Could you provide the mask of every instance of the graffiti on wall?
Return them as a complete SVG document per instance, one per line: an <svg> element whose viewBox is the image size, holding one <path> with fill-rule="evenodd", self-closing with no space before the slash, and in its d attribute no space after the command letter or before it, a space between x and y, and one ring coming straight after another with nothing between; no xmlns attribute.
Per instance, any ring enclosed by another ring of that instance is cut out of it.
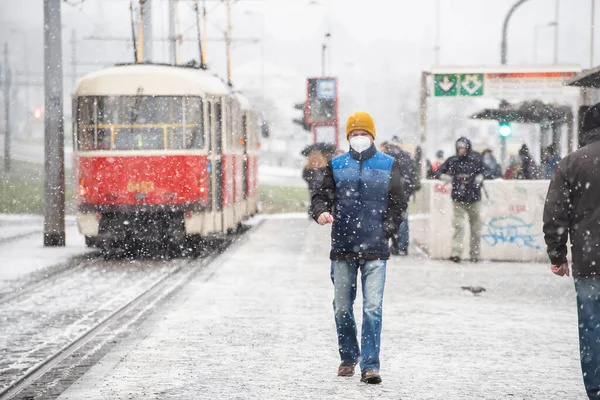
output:
<svg viewBox="0 0 600 400"><path fill-rule="evenodd" d="M532 232L532 228L533 224L527 223L521 218L514 216L504 216L490 219L488 223L484 225L484 231L481 237L485 243L491 247L494 247L500 244L514 244L520 247L526 247L538 250L541 248L538 244L538 239L542 234Z"/></svg>

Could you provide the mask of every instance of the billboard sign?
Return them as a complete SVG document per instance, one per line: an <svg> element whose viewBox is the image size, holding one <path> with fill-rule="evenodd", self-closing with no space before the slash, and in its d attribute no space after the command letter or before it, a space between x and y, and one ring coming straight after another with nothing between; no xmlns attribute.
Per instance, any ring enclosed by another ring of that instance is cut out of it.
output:
<svg viewBox="0 0 600 400"><path fill-rule="evenodd" d="M337 104L338 100L337 85L337 78L322 77L318 78L307 78L307 92L306 122L313 125L319 126L335 125L337 122Z"/></svg>
<svg viewBox="0 0 600 400"><path fill-rule="evenodd" d="M527 68L519 67L459 67L437 68L432 71L434 88L433 93L435 97L487 97L500 99L521 100L542 99L561 100L565 97L578 97L580 93L577 89L565 86L565 81L577 74L582 68L575 66L556 66Z"/></svg>

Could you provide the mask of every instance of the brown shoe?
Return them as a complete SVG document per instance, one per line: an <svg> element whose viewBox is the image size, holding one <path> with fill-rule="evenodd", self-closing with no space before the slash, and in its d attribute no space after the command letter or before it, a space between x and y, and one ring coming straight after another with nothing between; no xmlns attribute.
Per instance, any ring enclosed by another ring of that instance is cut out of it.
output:
<svg viewBox="0 0 600 400"><path fill-rule="evenodd" d="M378 371L372 370L367 370L362 373L361 379L361 383L362 382L369 384L378 384L382 382L381 376L380 375Z"/></svg>
<svg viewBox="0 0 600 400"><path fill-rule="evenodd" d="M338 369L338 376L345 377L350 377L354 375L355 371L355 366L357 365L347 365L341 364Z"/></svg>

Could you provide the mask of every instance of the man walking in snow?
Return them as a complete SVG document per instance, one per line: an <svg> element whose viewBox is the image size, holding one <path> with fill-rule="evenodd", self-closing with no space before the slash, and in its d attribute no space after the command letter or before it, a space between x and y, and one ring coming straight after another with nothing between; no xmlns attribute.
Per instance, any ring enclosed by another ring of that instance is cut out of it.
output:
<svg viewBox="0 0 600 400"><path fill-rule="evenodd" d="M598 322L600 318L600 158L600 102L592 107L584 114L582 128L585 142L585 146L565 157L558 165L552 177L546 199L543 218L545 239L553 273L559 276L569 275L569 266L567 258L567 240L570 235L572 260L572 269L576 291L580 349L580 358L584 383L589 399L600 400L600 327Z"/></svg>
<svg viewBox="0 0 600 400"><path fill-rule="evenodd" d="M453 218L454 232L452 246L451 260L458 264L461 260L463 250L464 230L464 218L468 217L470 228L470 260L475 263L479 260L481 229L479 203L481 199L481 188L484 168L481 156L472 150L471 142L465 137L461 137L456 142L456 155L451 157L442 164L438 170L441 180L452 184Z"/></svg>
<svg viewBox="0 0 600 400"><path fill-rule="evenodd" d="M349 117L346 126L346 132L351 151L334 158L328 163L322 186L312 197L311 212L314 219L321 225L332 223L331 276L334 287L334 300L333 304L341 363L338 369L338 376L353 376L356 365L360 362L362 382L376 384L381 382L379 361L383 295L386 272L386 261L390 258L388 239L397 232L403 219L407 204L404 192L404 179L397 160L378 151L373 144L376 134L373 118L366 112L359 111ZM358 342L353 307L356 295L357 279L360 269L363 297L363 313L360 348Z"/></svg>

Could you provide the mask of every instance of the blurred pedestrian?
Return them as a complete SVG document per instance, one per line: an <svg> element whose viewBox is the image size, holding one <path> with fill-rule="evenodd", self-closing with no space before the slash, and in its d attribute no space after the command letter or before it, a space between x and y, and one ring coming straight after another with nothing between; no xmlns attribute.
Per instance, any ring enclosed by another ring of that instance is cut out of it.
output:
<svg viewBox="0 0 600 400"><path fill-rule="evenodd" d="M378 151L373 143L376 136L374 120L368 113L360 111L349 116L346 126L346 134L350 144L350 151L334 158L328 164L322 186L313 195L311 209L313 217L320 225L333 224L331 234L331 276L335 291L333 303L341 363L338 369L338 376L352 376L359 361L362 374L361 381L368 383L381 383L379 354L382 322L382 308L386 269L386 261L389 257L389 238L397 232L407 207L402 171L397 160ZM356 334L357 330L353 310L359 269L361 274L363 301L363 313L360 348Z"/></svg>
<svg viewBox="0 0 600 400"><path fill-rule="evenodd" d="M484 179L492 180L502 178L502 174L501 167L495 158L491 149L487 149L482 152L482 160L484 167L483 176L484 174Z"/></svg>
<svg viewBox="0 0 600 400"><path fill-rule="evenodd" d="M570 236L572 268L576 292L581 366L585 388L589 399L600 400L600 298L600 212L600 164L596 161L600 160L600 102L589 109L583 116L582 131L586 145L565 157L558 165L552 177L546 199L543 220L543 229L552 272L559 276L569 275L568 250L568 240Z"/></svg>
<svg viewBox="0 0 600 400"><path fill-rule="evenodd" d="M537 179L537 167L535 163L532 158L527 145L524 143L519 151L519 156L521 164L521 174L518 179L530 180Z"/></svg>
<svg viewBox="0 0 600 400"><path fill-rule="evenodd" d="M544 158L542 165L542 179L551 179L554 172L556 168L561 160L561 156L558 153L553 145L549 145L545 150Z"/></svg>
<svg viewBox="0 0 600 400"><path fill-rule="evenodd" d="M505 171L504 178L505 180L509 180L522 179L523 174L522 173L522 169L520 159L515 155L511 155L509 158L509 164Z"/></svg>
<svg viewBox="0 0 600 400"><path fill-rule="evenodd" d="M438 171L442 180L452 184L453 217L454 233L450 260L459 263L462 258L464 234L464 218L468 218L470 226L470 260L478 263L480 251L480 238L481 234L480 211L479 203L481 199L481 186L484 178L483 174L484 168L480 154L473 151L470 140L465 137L461 137L456 142L456 155L451 157L439 167Z"/></svg>
<svg viewBox="0 0 600 400"><path fill-rule="evenodd" d="M435 173L444 162L444 152L441 150L440 150L436 152L436 158L432 164L431 167L432 172L434 172Z"/></svg>
<svg viewBox="0 0 600 400"><path fill-rule="evenodd" d="M321 151L317 150L313 150L309 152L306 165L303 169L302 174L303 179L307 182L311 198L316 189L321 186L326 169L328 160L328 157Z"/></svg>
<svg viewBox="0 0 600 400"><path fill-rule="evenodd" d="M407 201L421 188L421 184L416 167L408 152L403 151L401 147L402 141L395 135L389 145L390 155L396 159L400 165L405 184L405 197ZM399 231L391 239L392 244L390 248L390 253L394 255L408 255L408 251L410 235L409 228L408 211L400 226Z"/></svg>

